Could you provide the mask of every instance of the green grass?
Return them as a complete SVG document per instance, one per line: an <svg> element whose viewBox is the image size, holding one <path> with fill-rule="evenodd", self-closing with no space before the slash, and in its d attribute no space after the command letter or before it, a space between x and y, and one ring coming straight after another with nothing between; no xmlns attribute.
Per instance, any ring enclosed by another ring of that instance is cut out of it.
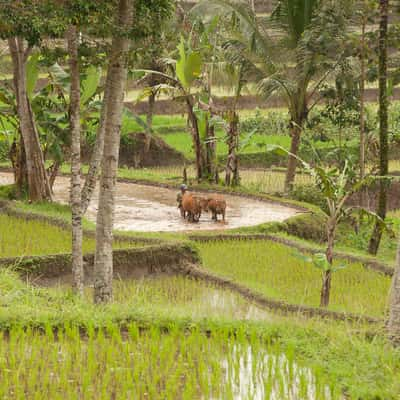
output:
<svg viewBox="0 0 400 400"><path fill-rule="evenodd" d="M0 258L40 255L54 254L71 252L71 232L46 222L34 220L28 220L11 216L0 214ZM95 247L95 240L90 238L84 238L83 245L83 249L84 253L94 252ZM115 241L115 248L124 247L130 247L133 245L118 241Z"/></svg>
<svg viewBox="0 0 400 400"><path fill-rule="evenodd" d="M251 141L241 152L244 154L264 152L266 151L266 146L269 144L279 145L283 147L288 148L290 144L290 139L288 136L278 135L266 135L254 134ZM183 154L190 159L194 159L194 152L192 146L192 140L189 132L184 132L180 131L180 132L164 134L159 135L172 147ZM217 155L226 155L228 150L227 146L224 140L225 134L222 130L217 130L216 135L218 139L217 148Z"/></svg>
<svg viewBox="0 0 400 400"><path fill-rule="evenodd" d="M212 242L198 245L203 262L205 268L221 276L227 277L271 298L282 300L295 304L301 304L318 307L321 284L321 273L318 269L296 257L295 251L283 245L267 241L254 241L248 242L236 241L228 242ZM340 311L383 317L391 279L373 271L364 269L361 264L348 264L346 268L334 274L332 281L331 301L329 309Z"/></svg>
<svg viewBox="0 0 400 400"><path fill-rule="evenodd" d="M187 124L185 116L179 115L155 115L153 119L153 128L155 132L162 132L166 130L170 130L171 128L180 129L185 129ZM144 132L144 127L137 122L137 121L126 114L124 114L122 122L121 132L124 134L134 132ZM140 116L143 122L147 121L145 116Z"/></svg>
<svg viewBox="0 0 400 400"><path fill-rule="evenodd" d="M54 202L47 202L29 203L21 201L18 201L13 203L14 208L19 211L46 216L51 218L55 218L69 223L71 222L71 209L69 205L62 204ZM94 229L95 225L94 223L84 218L83 221L83 228L88 229Z"/></svg>

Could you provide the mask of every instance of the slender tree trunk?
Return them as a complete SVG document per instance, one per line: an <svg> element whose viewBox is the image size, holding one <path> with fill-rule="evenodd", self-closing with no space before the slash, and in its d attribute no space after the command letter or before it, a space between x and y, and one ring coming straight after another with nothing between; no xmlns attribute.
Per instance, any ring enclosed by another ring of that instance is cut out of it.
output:
<svg viewBox="0 0 400 400"><path fill-rule="evenodd" d="M228 144L228 154L226 166L225 184L228 186L232 185L235 186L239 184L239 180L238 160L237 153L239 142L239 131L238 127L239 123L239 118L237 113L234 111L230 113L229 118Z"/></svg>
<svg viewBox="0 0 400 400"><path fill-rule="evenodd" d="M16 188L16 194L17 198L21 198L26 190L27 189L28 181L27 173L26 158L22 135L20 135L18 142L15 139L10 150L9 155L12 165L14 173L14 180Z"/></svg>
<svg viewBox="0 0 400 400"><path fill-rule="evenodd" d="M332 274L332 270L330 269L323 273L321 293L320 296L320 307L328 307L330 299L330 294ZM328 244L327 243L326 257L328 262L332 267L333 261L333 254L335 237L336 223L333 217L329 219L327 228Z"/></svg>
<svg viewBox="0 0 400 400"><path fill-rule="evenodd" d="M190 96L186 96L186 100L188 112L189 122L190 120L192 139L195 152L196 171L197 177L197 181L200 182L204 175L204 164L205 166L204 154L201 142L198 123L197 118L194 112L193 107L193 101Z"/></svg>
<svg viewBox="0 0 400 400"><path fill-rule="evenodd" d="M380 147L379 152L380 156L379 171L381 177L388 176L388 105L387 82L387 42L388 20L388 8L389 0L380 0L380 19L379 42L379 119L380 123L379 130L379 135ZM379 180L379 193L377 213L380 218L384 220L386 218L387 206L387 194L389 183L387 180ZM369 243L369 254L377 255L383 232L381 224L376 223Z"/></svg>
<svg viewBox="0 0 400 400"><path fill-rule="evenodd" d="M120 34L114 34L109 67L109 87L107 99L107 110L105 118L105 133L103 157L101 167L100 187L96 231L96 248L94 268L94 299L95 303L107 302L112 300L113 261L112 256L114 207L115 187L119 155L120 133L123 105L124 92L126 84L128 68L128 54L130 42L129 38ZM124 33L132 25L132 0L120 0L116 24Z"/></svg>
<svg viewBox="0 0 400 400"><path fill-rule="evenodd" d="M53 194L53 189L56 177L57 177L59 170L61 166L61 162L59 160L55 160L50 169L48 170L49 174L49 184L52 192Z"/></svg>
<svg viewBox="0 0 400 400"><path fill-rule="evenodd" d="M107 111L109 82L110 78L110 68L107 72L101 112L100 117L99 126L97 132L95 144L92 152L88 170L82 191L82 216L85 214L89 205L96 186L97 179L99 174L104 147L105 125L105 120Z"/></svg>
<svg viewBox="0 0 400 400"><path fill-rule="evenodd" d="M249 0L249 4L251 8L253 13L255 13L256 9L255 11L255 0Z"/></svg>
<svg viewBox="0 0 400 400"><path fill-rule="evenodd" d="M27 92L26 64L31 49L25 46L23 39L18 37L8 39L9 48L13 65L14 82L17 104L17 111L19 119L20 129L23 141L26 159L27 169L28 187L29 199L32 201L52 200L50 187L44 163L44 159L34 118Z"/></svg>
<svg viewBox="0 0 400 400"><path fill-rule="evenodd" d="M396 268L392 280L391 290L390 297L390 303L389 318L387 328L389 337L396 346L400 345L400 241L399 241L397 253L397 259Z"/></svg>
<svg viewBox="0 0 400 400"><path fill-rule="evenodd" d="M207 132L206 153L206 172L208 176L210 181L215 180L215 176L217 168L216 149L215 134L215 130L213 126L210 126L209 121L207 121Z"/></svg>
<svg viewBox="0 0 400 400"><path fill-rule="evenodd" d="M293 156L291 154L297 155L300 147L301 135L302 125L296 124L291 127L291 140L290 155L288 157L288 163L286 176L285 181L285 189L284 187L285 192L288 192L294 183L297 165L297 159Z"/></svg>
<svg viewBox="0 0 400 400"><path fill-rule="evenodd" d="M142 167L147 156L150 150L152 138L152 132L153 120L155 101L155 93L152 91L148 98L148 107L146 115L146 123L147 127L145 133L145 139L143 149L135 161L135 167Z"/></svg>
<svg viewBox="0 0 400 400"><path fill-rule="evenodd" d="M78 33L76 25L72 25L68 28L67 35L67 41L69 57L70 75L71 82L70 91L70 107L69 111L71 138L71 198L72 220L72 259L73 287L75 292L79 295L83 296L84 282L83 257L82 246L82 223L81 190L81 152L80 145L81 141L80 126L80 77L78 53Z"/></svg>
<svg viewBox="0 0 400 400"><path fill-rule="evenodd" d="M148 108L146 116L147 131L146 132L146 141L144 149L144 153L147 154L150 148L151 139L152 135L153 119L154 114L155 100L156 94L152 91L149 97L148 98Z"/></svg>
<svg viewBox="0 0 400 400"><path fill-rule="evenodd" d="M360 54L360 65L361 69L360 80L360 153L359 157L360 171L360 180L363 180L365 176L365 149L366 145L365 130L365 81L366 77L365 58L365 35L366 25L367 21L365 17L362 17L361 49ZM366 190L367 189L363 188L360 193L360 206L365 208L366 198Z"/></svg>

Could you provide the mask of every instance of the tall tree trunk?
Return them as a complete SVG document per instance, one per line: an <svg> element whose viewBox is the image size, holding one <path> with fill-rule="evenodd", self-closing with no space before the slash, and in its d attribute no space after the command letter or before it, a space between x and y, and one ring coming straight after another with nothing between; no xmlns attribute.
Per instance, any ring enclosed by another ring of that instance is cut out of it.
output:
<svg viewBox="0 0 400 400"><path fill-rule="evenodd" d="M228 155L226 165L225 183L228 187L229 185L235 186L239 184L239 180L238 160L237 153L239 142L239 131L238 127L239 123L239 119L238 115L235 111L231 111L228 118L229 120L228 143Z"/></svg>
<svg viewBox="0 0 400 400"><path fill-rule="evenodd" d="M329 305L332 274L332 270L330 269L323 272L322 285L320 297L320 307L326 307ZM332 216L328 221L327 227L327 231L328 241L326 253L326 258L331 267L333 263L333 255L335 236L336 224L335 220Z"/></svg>
<svg viewBox="0 0 400 400"><path fill-rule="evenodd" d="M396 268L393 276L392 281L390 296L390 303L389 318L387 328L389 337L395 345L400 345L400 241L399 241L397 253L397 259Z"/></svg>
<svg viewBox="0 0 400 400"><path fill-rule="evenodd" d="M360 173L360 180L364 179L365 175L365 149L366 145L365 130L365 83L366 77L365 54L365 33L367 21L366 17L362 16L361 48L360 55L360 65L361 69L360 78L360 151L359 155ZM360 193L360 206L365 208L366 198L366 190L367 189L363 188Z"/></svg>
<svg viewBox="0 0 400 400"><path fill-rule="evenodd" d="M56 177L57 177L59 170L61 166L61 161L59 160L55 160L51 166L51 167L48 168L49 180L49 184L52 192L53 194L53 189Z"/></svg>
<svg viewBox="0 0 400 400"><path fill-rule="evenodd" d="M26 65L31 49L25 46L23 39L18 37L8 39L9 46L13 67L14 85L17 103L17 111L19 119L20 130L23 140L27 167L28 189L29 199L33 201L52 200L51 191L45 167L43 153L40 144L39 137L27 92L27 86Z"/></svg>
<svg viewBox="0 0 400 400"><path fill-rule="evenodd" d="M96 231L96 248L94 268L94 299L95 303L107 302L112 300L112 289L113 267L112 252L115 186L119 155L120 133L122 116L124 92L126 84L128 67L128 54L130 42L129 38L117 32L113 37L110 58L107 103L106 108L104 149L101 167L100 187ZM124 34L131 25L132 19L132 0L120 0L116 25Z"/></svg>
<svg viewBox="0 0 400 400"><path fill-rule="evenodd" d="M150 148L151 138L152 134L153 120L154 113L155 101L156 94L152 91L148 98L148 108L146 116L146 122L147 126L146 135L146 141L144 149L145 154L147 154Z"/></svg>
<svg viewBox="0 0 400 400"><path fill-rule="evenodd" d="M26 163L26 158L22 135L20 135L18 142L14 140L10 150L9 155L12 165L14 173L14 180L16 188L16 194L17 198L21 198L25 192L28 186L27 168Z"/></svg>
<svg viewBox="0 0 400 400"><path fill-rule="evenodd" d="M197 177L197 181L200 182L204 175L204 169L205 163L204 154L201 142L200 134L199 130L198 121L193 109L194 105L193 104L193 100L190 95L186 96L186 101L188 112L188 116L190 123L193 144L195 152L196 172Z"/></svg>
<svg viewBox="0 0 400 400"><path fill-rule="evenodd" d="M285 180L285 186L284 188L285 192L288 192L294 183L297 165L298 161L293 155L297 155L300 147L301 135L302 125L294 124L291 128L290 137L291 135L291 142L290 153L291 153L288 157L288 163L286 175Z"/></svg>
<svg viewBox="0 0 400 400"><path fill-rule="evenodd" d="M380 19L379 42L379 119L380 123L379 130L379 135L380 147L379 152L380 156L379 169L380 177L388 176L388 105L387 82L387 42L388 20L388 10L389 0L380 0ZM379 181L379 193L377 213L380 218L384 220L386 218L387 206L387 194L389 183L386 179ZM376 222L369 244L369 253L373 255L377 255L383 232L382 225Z"/></svg>
<svg viewBox="0 0 400 400"><path fill-rule="evenodd" d="M206 162L205 169L206 167L206 172L210 181L215 181L215 177L217 168L216 147L215 136L215 131L214 126L211 126L207 120L207 128L206 126L207 131L206 152Z"/></svg>
<svg viewBox="0 0 400 400"><path fill-rule="evenodd" d="M105 125L105 120L107 111L109 82L111 69L108 69L106 76L105 88L104 92L99 124L97 132L96 139L89 165L89 168L82 191L82 215L85 214L90 203L93 193L95 189L103 155L104 147Z"/></svg>
<svg viewBox="0 0 400 400"><path fill-rule="evenodd" d="M145 139L143 149L135 161L135 167L142 167L147 156L150 150L152 138L152 132L153 120L155 101L156 94L152 91L148 98L148 107L146 115L146 125L147 125L145 133Z"/></svg>
<svg viewBox="0 0 400 400"><path fill-rule="evenodd" d="M249 0L249 4L251 8L253 13L254 13L256 12L255 7L255 0Z"/></svg>
<svg viewBox="0 0 400 400"><path fill-rule="evenodd" d="M84 279L82 243L82 223L81 190L81 152L80 145L81 141L80 126L80 77L78 53L78 33L76 25L72 25L68 28L67 35L67 41L69 57L70 75L71 84L70 89L70 107L69 111L71 139L71 198L72 220L72 259L73 287L75 292L83 297Z"/></svg>

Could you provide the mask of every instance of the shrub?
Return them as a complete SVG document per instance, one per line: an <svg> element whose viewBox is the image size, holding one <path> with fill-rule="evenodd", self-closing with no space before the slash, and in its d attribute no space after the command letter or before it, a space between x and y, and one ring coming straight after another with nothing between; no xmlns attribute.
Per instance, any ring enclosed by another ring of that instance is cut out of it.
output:
<svg viewBox="0 0 400 400"><path fill-rule="evenodd" d="M240 129L241 133L247 133L254 132L255 134L270 135L286 135L288 132L289 118L287 112L271 112L265 115L264 116L258 108L254 115L243 120L240 124Z"/></svg>
<svg viewBox="0 0 400 400"><path fill-rule="evenodd" d="M290 198L295 200L312 204L320 207L323 211L327 211L326 201L320 190L316 186L312 184L295 184L289 194Z"/></svg>
<svg viewBox="0 0 400 400"><path fill-rule="evenodd" d="M9 143L5 140L0 140L0 161L8 161L9 159L9 155L10 147Z"/></svg>
<svg viewBox="0 0 400 400"><path fill-rule="evenodd" d="M301 214L294 217L288 219L283 226L284 231L289 234L303 239L310 240L321 243L326 242L327 238L326 227L326 217L321 213L307 213L305 214Z"/></svg>
<svg viewBox="0 0 400 400"><path fill-rule="evenodd" d="M14 200L17 199L16 186L13 184L9 185L6 185L0 186L0 199L10 200Z"/></svg>

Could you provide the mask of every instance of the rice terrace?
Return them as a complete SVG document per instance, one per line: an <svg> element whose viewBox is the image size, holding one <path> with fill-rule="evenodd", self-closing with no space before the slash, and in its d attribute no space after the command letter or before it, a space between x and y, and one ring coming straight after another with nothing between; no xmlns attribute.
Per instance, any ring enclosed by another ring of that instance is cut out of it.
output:
<svg viewBox="0 0 400 400"><path fill-rule="evenodd" d="M400 4L393 0L67 0L2 0L0 10L0 399L125 400L399 400L400 394Z"/></svg>

